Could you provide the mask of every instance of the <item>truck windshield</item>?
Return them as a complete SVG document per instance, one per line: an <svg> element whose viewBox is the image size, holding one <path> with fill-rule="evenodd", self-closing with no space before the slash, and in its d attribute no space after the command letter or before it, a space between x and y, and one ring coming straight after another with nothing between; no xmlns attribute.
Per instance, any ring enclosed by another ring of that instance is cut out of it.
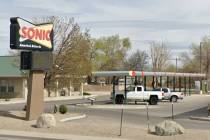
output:
<svg viewBox="0 0 210 140"><path fill-rule="evenodd" d="M160 91L160 89L158 88L154 89L152 90L154 91Z"/></svg>
<svg viewBox="0 0 210 140"><path fill-rule="evenodd" d="M161 90L165 93L169 92L168 91L168 89L164 88Z"/></svg>
<svg viewBox="0 0 210 140"><path fill-rule="evenodd" d="M137 87L137 91L142 91L142 87Z"/></svg>

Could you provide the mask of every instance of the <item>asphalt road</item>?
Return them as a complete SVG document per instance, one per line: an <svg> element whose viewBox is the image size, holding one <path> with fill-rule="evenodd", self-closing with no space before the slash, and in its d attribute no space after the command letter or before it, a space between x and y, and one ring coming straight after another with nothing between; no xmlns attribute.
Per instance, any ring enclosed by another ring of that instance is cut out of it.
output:
<svg viewBox="0 0 210 140"><path fill-rule="evenodd" d="M210 96L202 96L194 95L192 96L187 96L185 99L173 104L174 108L174 119L186 128L191 129L204 129L209 130L210 128L210 122L197 121L188 119L191 116L207 116L207 106L209 102L210 104ZM45 112L52 112L54 104L60 105L61 104L65 104L68 106L69 110L73 112L84 113L91 118L92 117L96 118L97 119L107 119L111 121L120 121L120 117L121 111L120 109L102 109L90 108L82 106L78 106L75 104L86 104L91 102L86 99L80 99L76 100L56 101L53 101L45 103ZM166 119L171 119L171 111L172 105L170 102L166 101L164 102L160 102L157 106L157 108L150 108L149 111L149 116L151 125L154 125L159 122ZM146 109L133 109L128 110L124 110L123 122L129 124L145 125L146 127ZM0 111L18 110L22 110L25 104L11 104L9 105L1 105L0 107ZM108 96L102 96L96 98L96 103L94 104L102 104L100 105L106 104L104 105L110 104L110 101ZM140 106L145 106L144 104L140 103L137 104ZM132 102L130 106L134 105L132 104Z"/></svg>
<svg viewBox="0 0 210 140"><path fill-rule="evenodd" d="M209 102L210 104L210 96L199 96L195 95L193 96L187 96L185 99L173 104L174 110L174 119L186 128L191 129L205 129L209 130L210 128L210 122L197 121L188 119L191 116L207 116L207 106ZM87 116L93 116L99 118L97 119L103 118L110 119L110 121L120 121L120 118L121 110L117 109L99 109L83 107L79 106L69 105L69 109L74 111L77 112L82 112L87 114ZM160 102L157 106L157 108L153 108L149 109L149 115L151 124L154 125L166 119L171 119L172 113L172 104L167 101L163 101L165 102ZM124 112L124 116L123 118L124 122L131 124L146 125L146 119L147 121L146 113L146 109L134 109L130 110L130 109L126 110L125 108ZM98 100L101 100L96 104L109 104L108 98L106 97L102 97ZM137 105L141 106L145 106L144 104L140 103ZM108 101L103 102L102 99L106 99ZM130 103L131 107L134 104Z"/></svg>

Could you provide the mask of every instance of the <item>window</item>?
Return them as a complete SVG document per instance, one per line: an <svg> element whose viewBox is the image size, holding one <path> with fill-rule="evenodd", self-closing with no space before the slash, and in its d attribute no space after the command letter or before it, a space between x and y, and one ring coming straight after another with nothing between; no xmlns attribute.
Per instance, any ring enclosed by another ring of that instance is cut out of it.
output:
<svg viewBox="0 0 210 140"><path fill-rule="evenodd" d="M168 89L164 88L166 89L162 89L164 93L167 93L168 91Z"/></svg>
<svg viewBox="0 0 210 140"><path fill-rule="evenodd" d="M5 93L9 92L10 93L14 93L14 89L15 91L14 87L15 88L12 80L6 80L8 81L4 80L0 80L0 91L1 93Z"/></svg>
<svg viewBox="0 0 210 140"><path fill-rule="evenodd" d="M0 86L0 92L6 92L7 90L6 91L6 86Z"/></svg>
<svg viewBox="0 0 210 140"><path fill-rule="evenodd" d="M137 87L137 91L142 91L142 87Z"/></svg>
<svg viewBox="0 0 210 140"><path fill-rule="evenodd" d="M157 89L153 89L153 91L160 91L160 89L158 87Z"/></svg>
<svg viewBox="0 0 210 140"><path fill-rule="evenodd" d="M8 86L8 92L14 93L14 86Z"/></svg>

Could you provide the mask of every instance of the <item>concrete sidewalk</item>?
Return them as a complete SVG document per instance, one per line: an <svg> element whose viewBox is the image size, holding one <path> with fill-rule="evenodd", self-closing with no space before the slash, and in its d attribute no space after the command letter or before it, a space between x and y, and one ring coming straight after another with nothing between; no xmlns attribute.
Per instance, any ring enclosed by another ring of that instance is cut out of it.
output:
<svg viewBox="0 0 210 140"><path fill-rule="evenodd" d="M114 104L107 104L109 105L105 104L101 105L93 104L95 105L87 104L75 104L78 106L90 108L95 109L119 109L117 110L125 109L129 110L136 109L134 110L139 109L146 110L146 105L144 104L133 105L133 104L120 105ZM149 109L153 109L160 108L159 106L149 106Z"/></svg>
<svg viewBox="0 0 210 140"><path fill-rule="evenodd" d="M86 99L90 97L96 97L99 95L88 95L86 96L66 96L52 97L45 97L44 100L45 102L56 101L66 100L81 99ZM14 98L7 101L5 100L0 100L0 105L14 104L19 103L26 103L26 99Z"/></svg>
<svg viewBox="0 0 210 140"><path fill-rule="evenodd" d="M148 140L210 140L210 135L209 133L210 131L197 130L186 130L185 134L172 136L157 136L153 134L147 134L145 130L145 132L139 131L139 135L134 137L126 136L125 138L125 133L123 133L122 137L118 136L114 137L98 136L85 136L70 134L55 133L37 132L21 131L7 130L1 129L0 132L0 140L1 138L10 139L14 139L21 140L19 139L30 140L137 140L141 139Z"/></svg>
<svg viewBox="0 0 210 140"><path fill-rule="evenodd" d="M206 121L210 121L210 117L201 117L193 116L188 117L192 120Z"/></svg>
<svg viewBox="0 0 210 140"><path fill-rule="evenodd" d="M88 93L92 94L91 95L87 95L81 96L83 95L77 96L66 96L50 97L44 97L44 101L46 102L55 101L67 100L80 99L86 99L90 97L96 97L100 96L109 95L110 93L106 91L102 92L104 91L89 91ZM0 99L0 105L3 104L7 105L8 104L24 103L26 103L26 99L20 98L11 98L13 99L9 99L7 102L5 99Z"/></svg>
<svg viewBox="0 0 210 140"><path fill-rule="evenodd" d="M0 138L1 136L6 137L13 137L14 139L16 138L21 139L19 138L26 139L32 139L36 140L37 139L41 140L41 139L45 140L43 139L61 140L109 140L107 139L112 140L126 140L124 139L108 137L91 136L84 136L74 135L60 134L44 133L32 132L22 131L18 131L2 130L1 128L0 133Z"/></svg>

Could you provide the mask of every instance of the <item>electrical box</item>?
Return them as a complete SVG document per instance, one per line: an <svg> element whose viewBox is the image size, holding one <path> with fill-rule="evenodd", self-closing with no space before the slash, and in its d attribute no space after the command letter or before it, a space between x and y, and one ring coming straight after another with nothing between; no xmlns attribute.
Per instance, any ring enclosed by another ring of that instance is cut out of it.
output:
<svg viewBox="0 0 210 140"><path fill-rule="evenodd" d="M21 60L20 69L23 70L30 70L31 69L32 57L32 52L22 51L21 54Z"/></svg>
<svg viewBox="0 0 210 140"><path fill-rule="evenodd" d="M53 56L51 52L34 52L36 51L32 52L32 63L31 70L44 70L46 71L51 69L53 61Z"/></svg>
<svg viewBox="0 0 210 140"><path fill-rule="evenodd" d="M45 71L50 70L52 66L53 56L51 52L45 52L35 51L31 52L23 51L21 53L21 65L20 69L23 70L41 70Z"/></svg>

